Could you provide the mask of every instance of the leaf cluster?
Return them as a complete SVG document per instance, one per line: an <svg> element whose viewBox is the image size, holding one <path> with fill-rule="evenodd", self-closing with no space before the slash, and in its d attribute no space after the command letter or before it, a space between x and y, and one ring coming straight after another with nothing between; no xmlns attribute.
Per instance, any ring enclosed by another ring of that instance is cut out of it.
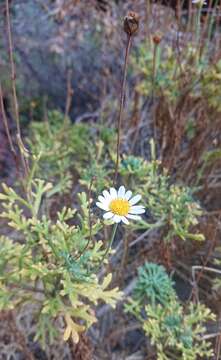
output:
<svg viewBox="0 0 221 360"><path fill-rule="evenodd" d="M219 86L221 69L221 63L219 59L215 62L210 60L209 52L207 50L200 54L198 47L194 44L188 43L179 55L171 46L159 44L154 51L154 45L144 41L139 47L137 53L133 55L132 62L133 69L139 78L139 81L136 87L137 92L144 96L149 96L153 93L158 97L164 96L169 104L176 106L188 85L189 99L204 99L209 107L218 112L221 112L219 99L221 95Z"/></svg>
<svg viewBox="0 0 221 360"><path fill-rule="evenodd" d="M198 356L209 359L213 354L210 343L202 338L206 331L204 324L209 320L215 320L215 317L208 308L202 304L189 303L186 307L180 303L173 287L173 282L166 272L163 266L152 263L145 263L143 267L139 268L137 283L129 303L125 306L126 311L134 315L141 323L144 331L151 341L151 344L156 347L157 355L157 359L162 360L168 360L174 357L184 360L196 360Z"/></svg>
<svg viewBox="0 0 221 360"><path fill-rule="evenodd" d="M99 281L96 274L105 251L102 247L102 241L94 243L91 238L102 228L99 219L90 226L89 219L89 204L85 193L79 194L80 210L65 207L57 212L57 218L53 220L42 210L47 201L47 194L53 189L53 185L38 179L33 179L30 185L31 190L28 197L22 196L6 185L3 185L3 191L0 195L3 211L0 216L7 221L8 225L12 230L14 234L13 238L2 236L0 240L1 253L0 266L0 309L11 309L28 302L37 304L38 308L36 319L38 328L36 338L41 340L44 345L49 340L53 341L57 333L55 325L55 321L60 318L63 323L64 340L66 340L71 336L74 342L79 341L79 333L86 330L96 319L93 308L101 300L113 306L122 295L117 288L111 290L107 289L111 281L111 273L106 276L103 281Z"/></svg>
<svg viewBox="0 0 221 360"><path fill-rule="evenodd" d="M82 168L84 161L88 160L88 144L91 136L89 126L82 124L71 124L69 118L64 119L64 115L57 111L49 111L47 115L46 121L42 122L33 121L30 125L28 143L32 156L36 159L34 171L36 177L40 177L47 181L52 181L56 185L55 192L66 192L71 188L72 182L72 172L74 171L78 173L80 162Z"/></svg>
<svg viewBox="0 0 221 360"><path fill-rule="evenodd" d="M174 237L178 237L183 240L189 239L201 241L204 240L204 234L193 232L193 228L199 223L199 217L203 215L203 211L198 203L193 198L193 193L194 189L177 184L171 184L172 180L165 169L161 169L161 163L154 158L154 152L152 148L152 160L148 162L134 156L125 157L121 163L120 167L122 175L130 185L132 189L137 189L139 186L139 191L142 196L145 206L148 210L148 216L154 221L151 225L147 220L142 220L141 222L134 225L134 228L139 229L143 229L157 226L166 228L165 242L171 241ZM151 145L153 148L154 144Z"/></svg>

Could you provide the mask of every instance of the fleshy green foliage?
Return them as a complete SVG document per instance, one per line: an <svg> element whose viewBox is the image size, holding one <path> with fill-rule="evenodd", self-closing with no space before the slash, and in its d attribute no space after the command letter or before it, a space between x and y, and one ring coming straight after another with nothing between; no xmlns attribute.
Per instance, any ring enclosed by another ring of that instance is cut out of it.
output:
<svg viewBox="0 0 221 360"><path fill-rule="evenodd" d="M221 60L219 59L217 63L212 66L208 70L203 76L202 81L202 95L208 102L210 106L218 112L221 112L221 105L220 101L221 95L220 83L221 79Z"/></svg>
<svg viewBox="0 0 221 360"><path fill-rule="evenodd" d="M56 334L55 320L59 318L63 319L65 329L64 336L65 341L71 336L74 342L78 342L79 334L96 321L92 306L97 304L101 300L113 306L122 295L117 288L111 290L107 289L111 281L111 274L107 275L102 281L98 281L96 273L104 254L101 241L95 243L90 239L102 228L99 219L94 223L90 230L88 204L85 192L79 195L81 211L65 207L57 213L57 219L53 222L42 210L46 204L48 194L53 190L53 185L42 180L34 179L27 190L27 198L20 195L10 188L3 184L3 193L0 194L0 198L3 211L0 216L7 220L8 226L17 232L15 240L4 236L0 238L1 255L0 260L0 309L10 309L28 302L38 304L37 323L38 327L36 338L45 343L49 338L52 342Z"/></svg>
<svg viewBox="0 0 221 360"><path fill-rule="evenodd" d="M156 96L164 96L170 104L175 105L181 97L186 86L187 78L191 82L192 86L189 93L190 98L203 98L211 108L219 112L221 111L219 99L221 95L219 84L221 75L221 62L219 59L215 64L210 62L208 52L204 51L199 57L199 49L193 44L185 45L185 49L179 57L171 47L167 46L162 49L161 44L157 46L156 53L154 56L153 44L144 41L140 46L137 54L133 56L132 62L134 70L140 77L139 83L135 89L143 96L150 96L153 90ZM153 68L155 65L155 74L153 77Z"/></svg>
<svg viewBox="0 0 221 360"><path fill-rule="evenodd" d="M155 94L160 95L164 95L173 104L181 94L185 83L185 78L183 75L185 72L194 79L196 80L205 65L202 61L198 64L197 57L197 49L192 46L187 47L185 50L185 56L182 57L182 61L179 60L170 46L166 46L162 52L161 44L157 47L156 56L154 54L153 43L150 49L150 44L145 42L140 46L138 54L133 60L133 64L135 71L141 75L141 80L137 86L137 91L145 96L150 95L154 88ZM153 64L155 61L155 75L153 80Z"/></svg>
<svg viewBox="0 0 221 360"><path fill-rule="evenodd" d="M114 170L114 163L111 159L113 156L113 142L114 136L111 130L101 126L97 128L94 141L92 141L92 137L88 126L79 124L71 124L68 119L64 122L63 115L55 111L48 114L48 121L39 123L33 122L31 126L31 140L29 141L31 152L35 158L32 168L32 176L38 176L43 179L52 181L55 186L50 191L48 195L65 192L72 186L72 178L71 173L76 173L80 178L80 183L89 189L92 186L91 190L97 193L110 186ZM171 180L165 173L160 171L160 162L156 159L154 142L151 140L151 147L152 161L148 162L139 157L131 156L125 156L121 162L119 170L122 177L122 181L133 189L139 187L148 208L151 214L156 221L163 220L161 225L166 225L169 230L165 240L169 241L172 237L177 236L183 239L203 240L203 234L194 234L189 230L192 226L197 225L198 221L197 217L201 215L201 210L198 204L193 201L190 189L175 185L170 185ZM102 139L97 139L98 135Z"/></svg>
<svg viewBox="0 0 221 360"><path fill-rule="evenodd" d="M124 182L133 190L139 189L139 192L142 196L142 201L148 211L149 216L151 216L151 223L143 219L142 221L136 223L132 226L136 229L154 228L159 227L164 227L166 231L165 242L170 242L174 237L178 237L183 240L193 240L204 241L204 235L195 231L193 232L194 228L199 222L199 218L204 213L200 206L193 198L192 194L194 189L184 186L176 184L172 184L172 179L167 173L166 169L162 168L160 161L156 159L156 152L154 140L152 138L150 141L151 161L146 161L139 157L131 156L125 156L120 164L120 173Z"/></svg>
<svg viewBox="0 0 221 360"><path fill-rule="evenodd" d="M64 115L56 111L50 111L48 115L47 121L41 122L32 122L30 126L30 138L28 141L32 155L40 161L35 162L35 176L39 176L47 181L53 181L56 185L55 192L66 192L71 186L71 180L72 176L70 170L74 170L78 173L79 168L78 163L81 161L87 160L89 152L88 145L90 142L90 131L88 126L80 124L71 124L68 118L64 122ZM80 168L83 167L83 163L82 163Z"/></svg>
<svg viewBox="0 0 221 360"><path fill-rule="evenodd" d="M119 170L123 177L124 176L131 176L136 177L137 180L138 178L138 181L142 180L146 175L148 172L150 165L149 167L149 163L142 158L130 155L128 156L124 156L124 157L120 164L120 168Z"/></svg>
<svg viewBox="0 0 221 360"><path fill-rule="evenodd" d="M210 320L215 320L215 316L211 312L211 311L202 304L196 304L190 303L185 310L177 301L168 303L166 307L159 304L154 307L147 305L145 309L147 318L143 323L143 328L145 332L151 339L151 343L156 346L157 352L157 359L162 360L171 360L170 354L174 354L181 360L196 360L199 356L204 359L212 359L213 353L211 349L211 344L209 341L203 340L203 336L206 332L206 328L203 324Z"/></svg>
<svg viewBox="0 0 221 360"><path fill-rule="evenodd" d="M205 237L201 234L191 232L191 227L198 225L198 217L202 215L202 211L199 205L193 199L190 188L174 185L170 185L167 177L161 174L158 178L158 182L155 187L146 190L146 197L149 209L156 220L162 219L164 223L169 226L168 234L165 240L170 241L172 237L177 236L183 240L189 239L203 241Z"/></svg>
<svg viewBox="0 0 221 360"><path fill-rule="evenodd" d="M51 181L57 185L53 187L53 193L59 193L66 192L71 188L73 175L80 177L80 183L90 189L91 182L93 182L92 189L98 193L110 184L110 175L113 171L114 167L110 154L113 152L116 135L114 130L99 125L92 128L85 124L72 124L68 118L64 119L64 115L56 111L50 111L46 122L32 122L30 126L30 138L27 140L32 154L34 158L33 172L35 176L45 179L47 181Z"/></svg>
<svg viewBox="0 0 221 360"><path fill-rule="evenodd" d="M159 161L154 158L154 148L152 151L152 160L149 162L143 161L139 158L133 157L126 157L121 163L120 172L121 170L122 176L129 182L132 189L137 189L139 186L139 191L142 196L142 200L152 218L154 219L154 223L150 224L144 220L134 225L135 228L149 228L158 226L160 227L164 226L167 230L167 234L165 238L166 242L171 241L172 238L176 236L183 240L189 239L201 241L204 240L204 234L192 232L192 228L198 224L199 218L203 213L202 209L198 203L194 201L192 194L193 191L188 187L179 185L171 184L171 178L167 175L166 170L161 169ZM133 182L134 173L139 176L136 177L137 181ZM151 147L153 148L154 144L152 142Z"/></svg>
<svg viewBox="0 0 221 360"><path fill-rule="evenodd" d="M146 263L143 267L139 268L137 284L135 288L129 303L125 306L126 311L134 315L141 323L146 335L150 338L152 345L156 346L157 355L157 359L162 360L170 360L173 353L173 357L183 360L195 360L200 356L208 359L212 357L211 343L207 341L203 340L203 336L206 332L205 323L209 320L215 320L215 317L210 310L200 303L196 304L190 303L185 307L181 305L173 288L173 282L167 274L163 266L151 263Z"/></svg>
<svg viewBox="0 0 221 360"><path fill-rule="evenodd" d="M115 128L106 127L102 125L97 125L98 132L99 138L103 143L106 151L109 152L115 151L116 150L116 146L117 134Z"/></svg>
<svg viewBox="0 0 221 360"><path fill-rule="evenodd" d="M173 282L168 276L163 266L152 263L146 263L138 269L138 278L134 293L134 297L142 301L146 300L153 305L157 303L164 305L174 296Z"/></svg>
<svg viewBox="0 0 221 360"><path fill-rule="evenodd" d="M90 160L88 164L81 170L80 183L88 188L92 185L92 189L98 193L99 193L110 185L110 176L113 171L113 166L112 169L108 167L109 161L108 157L104 155L104 144L101 140L97 142L96 146L93 147L90 152Z"/></svg>
<svg viewBox="0 0 221 360"><path fill-rule="evenodd" d="M89 148L89 160L87 164L81 169L80 178L80 183L90 189L92 183L92 190L98 193L109 187L112 182L111 178L113 175L115 166L114 159L115 148L116 138L116 133L113 129L98 125L96 134L94 134L95 137L94 142Z"/></svg>
<svg viewBox="0 0 221 360"><path fill-rule="evenodd" d="M174 68L176 64L176 59L173 53L169 47L164 52L164 56L167 52L166 60L165 58L164 61L160 61L162 56L161 52L161 48L159 46L155 60L157 70L155 75L155 79L153 80L153 69L154 53L153 49L148 50L147 43L143 43L140 47L137 56L133 60L133 65L136 72L141 75L141 80L137 86L136 90L143 95L146 96L150 95L153 90L153 82L154 80L154 87L156 94L161 88L170 100L175 100L179 93L179 90L177 81L173 81Z"/></svg>
<svg viewBox="0 0 221 360"><path fill-rule="evenodd" d="M89 126L72 124L58 112L51 112L48 116L48 121L44 123L35 122L31 125L30 152L32 156L31 171L24 181L26 193L23 197L13 189L3 185L3 192L0 196L3 210L0 216L6 220L9 227L13 229L13 238L2 236L0 240L1 251L0 268L0 309L12 309L28 302L37 304L36 320L37 326L36 338L44 344L49 341L53 342L60 332L56 325L57 320L63 324L64 341L71 337L75 343L79 340L79 334L87 329L97 320L93 308L101 301L114 306L122 294L117 288L111 290L107 289L111 281L111 274L107 274L103 281L98 279L97 273L106 250L101 241L93 242L94 237L103 229L99 219L93 221L90 229L89 206L86 193L79 194L80 210L65 207L56 211L53 220L50 216L50 203L54 194L66 192L72 185L72 174L77 175L80 184L97 193L111 185L114 168L113 141L111 131L99 126L92 138ZM120 166L121 182L133 190L138 190L143 196L143 201L155 223L150 224L145 220L135 224L134 229L164 226L168 232L165 240L169 241L175 236L185 239L203 239L202 234L193 234L191 227L198 223L197 217L201 215L201 210L198 204L194 202L189 188L171 184L171 179L160 167L160 162L156 159L154 142L151 141L152 160L148 162L133 156L124 156ZM175 303L184 316L184 311L176 299L172 281L166 273L164 268L155 264L147 264L139 270L139 277L133 298L127 308L135 317L141 321L147 333L149 324L145 321L149 311ZM164 328L171 329L173 336L181 348L175 347L175 352L184 353L182 346L196 343L193 329L176 334L175 328L184 326L179 313L165 314ZM167 332L165 331L163 340L167 344ZM154 326L162 331L157 321Z"/></svg>

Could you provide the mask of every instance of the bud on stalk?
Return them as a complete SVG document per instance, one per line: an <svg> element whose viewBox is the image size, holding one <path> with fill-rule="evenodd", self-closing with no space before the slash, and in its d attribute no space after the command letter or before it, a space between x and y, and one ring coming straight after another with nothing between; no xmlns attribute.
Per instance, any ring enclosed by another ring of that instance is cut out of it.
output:
<svg viewBox="0 0 221 360"><path fill-rule="evenodd" d="M130 11L126 16L124 19L124 31L130 36L136 34L139 28L139 16L136 12Z"/></svg>

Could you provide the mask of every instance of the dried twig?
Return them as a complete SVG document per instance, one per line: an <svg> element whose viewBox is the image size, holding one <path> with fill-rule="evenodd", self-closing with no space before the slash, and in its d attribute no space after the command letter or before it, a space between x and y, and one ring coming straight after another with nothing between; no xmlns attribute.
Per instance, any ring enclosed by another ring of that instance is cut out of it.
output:
<svg viewBox="0 0 221 360"><path fill-rule="evenodd" d="M16 156L16 153L12 140L8 125L7 117L5 111L3 99L3 95L1 83L0 84L0 108L2 116L2 118L6 133L10 147L11 150L14 155Z"/></svg>
<svg viewBox="0 0 221 360"><path fill-rule="evenodd" d="M26 150L22 141L21 134L20 126L19 113L19 107L17 98L16 85L16 73L14 60L13 55L13 46L12 37L11 26L10 17L9 4L9 0L5 0L6 8L6 13L7 31L9 47L9 56L11 71L11 81L13 98L14 112L16 124L17 132L17 139L19 150L20 150L21 158L25 172L26 176L28 175L29 168L28 163L24 155L26 151Z"/></svg>
<svg viewBox="0 0 221 360"><path fill-rule="evenodd" d="M133 12L129 12L127 16L125 17L124 22L124 30L127 34L127 40L125 56L123 73L122 86L121 84L120 106L117 128L117 151L116 149L117 156L115 169L114 182L116 186L119 165L120 149L121 135L121 131L123 115L124 101L125 97L126 85L126 79L128 63L130 49L132 40L132 36L138 31L139 25L139 18L137 13Z"/></svg>
<svg viewBox="0 0 221 360"><path fill-rule="evenodd" d="M9 57L11 69L11 79L12 83L13 99L14 105L15 117L17 129L17 133L20 138L21 136L20 126L19 117L19 108L17 99L16 84L16 76L15 65L13 57L13 49L12 36L10 19L9 2L9 0L6 0L6 14L7 26L7 30L9 46Z"/></svg>
<svg viewBox="0 0 221 360"><path fill-rule="evenodd" d="M123 114L124 101L125 95L126 82L126 78L128 62L129 51L131 46L131 37L132 36L128 35L127 40L126 50L125 57L124 68L123 75L123 79L121 88L120 103L120 107L118 120L117 131L117 149L116 151L117 155L115 171L114 179L114 183L116 184L118 172L119 163L120 151L121 131Z"/></svg>
<svg viewBox="0 0 221 360"><path fill-rule="evenodd" d="M218 269L205 266L195 265L197 266L192 266L192 273L193 285L194 293L193 291L191 294L192 297L192 293L196 296L197 301L199 302L198 291L196 291L197 289L197 284L199 280L199 275L197 279L197 281L195 275L196 271L200 270L200 278L202 275L204 270L205 271L212 272L221 275L221 270Z"/></svg>
<svg viewBox="0 0 221 360"><path fill-rule="evenodd" d="M216 341L216 352L215 350L216 356L216 360L219 360L220 359L221 347L221 333L219 333L219 334Z"/></svg>
<svg viewBox="0 0 221 360"><path fill-rule="evenodd" d="M73 90L71 82L72 80L72 71L70 68L67 73L67 93L66 97L65 114L65 120L66 122L70 111L72 101L73 93L74 93Z"/></svg>
<svg viewBox="0 0 221 360"><path fill-rule="evenodd" d="M209 250L205 259L202 266L193 266L192 268L192 272L193 286L189 299L190 301L192 298L195 294L198 300L197 288L197 285L203 274L204 269L208 271L208 267L205 266L207 265L213 250L215 246L216 241L216 237L219 226L218 227L219 223L220 217L218 219L217 226L214 233ZM197 279L195 279L195 270L197 270L200 269Z"/></svg>

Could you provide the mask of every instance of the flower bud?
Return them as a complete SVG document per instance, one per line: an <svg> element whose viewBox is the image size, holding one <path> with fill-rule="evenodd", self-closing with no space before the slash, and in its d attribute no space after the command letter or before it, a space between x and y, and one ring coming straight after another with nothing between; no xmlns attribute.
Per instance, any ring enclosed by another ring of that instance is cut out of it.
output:
<svg viewBox="0 0 221 360"><path fill-rule="evenodd" d="M160 41L161 43L162 38L162 34L158 33L157 33L153 35L153 41L155 45L159 45Z"/></svg>
<svg viewBox="0 0 221 360"><path fill-rule="evenodd" d="M130 11L126 16L124 19L124 31L130 36L134 35L138 31L139 27L139 16L136 12Z"/></svg>

